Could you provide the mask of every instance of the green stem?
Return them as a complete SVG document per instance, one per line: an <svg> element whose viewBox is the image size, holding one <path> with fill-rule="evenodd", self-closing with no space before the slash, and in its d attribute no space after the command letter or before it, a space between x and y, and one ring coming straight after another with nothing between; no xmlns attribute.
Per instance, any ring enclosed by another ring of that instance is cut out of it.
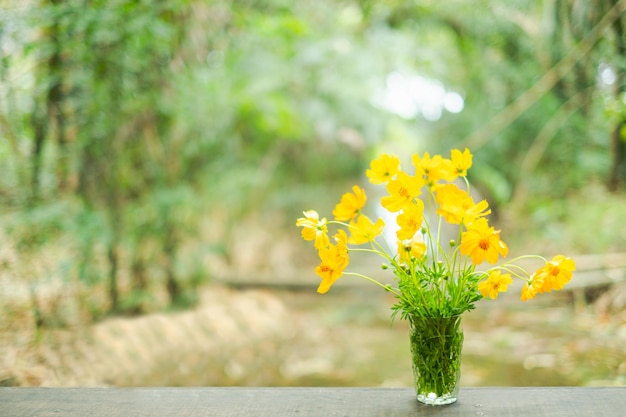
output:
<svg viewBox="0 0 626 417"><path fill-rule="evenodd" d="M463 333L461 327L461 316L439 318L410 316L411 329L410 336L410 343L416 391L417 395L428 398L432 392L438 397L446 395L455 395L460 374L461 353L463 341Z"/></svg>
<svg viewBox="0 0 626 417"><path fill-rule="evenodd" d="M352 272L344 272L344 275L350 275L359 277L371 282L387 291L391 292L392 293L398 297L401 297L401 294L393 288L391 286L387 285L381 283L375 279L360 273Z"/></svg>

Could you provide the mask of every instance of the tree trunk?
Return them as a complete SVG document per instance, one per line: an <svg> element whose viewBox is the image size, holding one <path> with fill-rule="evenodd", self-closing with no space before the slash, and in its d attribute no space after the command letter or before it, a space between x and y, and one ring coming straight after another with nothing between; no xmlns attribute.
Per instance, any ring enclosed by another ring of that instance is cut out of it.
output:
<svg viewBox="0 0 626 417"><path fill-rule="evenodd" d="M47 110L49 122L53 122L56 128L56 139L59 149L59 156L57 159L57 172L59 187L60 190L65 190L67 187L68 167L66 129L66 120L63 108L65 96L63 91L64 69L64 64L62 55L63 47L61 39L61 29L58 21L55 20L49 29L49 37L52 49L52 53L47 64L50 87L47 93ZM54 7L62 4L65 0L49 0Z"/></svg>
<svg viewBox="0 0 626 417"><path fill-rule="evenodd" d="M41 170L43 146L44 144L47 132L47 128L46 119L41 108L39 97L35 97L35 102L33 108L33 112L31 116L31 121L33 128L33 150L31 156L31 193L30 204L35 205L39 198L39 179Z"/></svg>
<svg viewBox="0 0 626 417"><path fill-rule="evenodd" d="M137 302L130 306L128 313L135 315L143 314L145 311L143 299L148 289L148 280L146 274L146 265L140 254L135 254L135 257L131 264L132 290L138 297Z"/></svg>
<svg viewBox="0 0 626 417"><path fill-rule="evenodd" d="M608 183L608 189L613 192L618 190L622 182L626 180L626 142L622 139L621 132L622 128L626 125L624 121L615 127L611 136L611 166Z"/></svg>
<svg viewBox="0 0 626 417"><path fill-rule="evenodd" d="M168 212L166 218L162 220L166 222L165 231L163 251L164 251L164 267L166 275L166 285L170 301L170 306L179 305L183 299L182 289L176 278L174 270L175 261L176 243L173 227L170 223L169 219L167 219Z"/></svg>
<svg viewBox="0 0 626 417"><path fill-rule="evenodd" d="M110 242L108 251L109 269L109 287L110 307L110 311L113 312L117 311L119 306L118 275L118 268L119 262L117 248L117 244L115 239Z"/></svg>
<svg viewBox="0 0 626 417"><path fill-rule="evenodd" d="M609 172L608 187L609 191L617 191L623 181L626 181L626 143L622 137L621 132L626 122L626 120L623 119L618 121L616 126L613 128L611 136L611 167ZM618 18L613 21L612 28L615 34L617 56L622 58L626 56L626 43L624 27L624 17L622 13ZM622 61L618 61L616 71L617 76L615 82L615 97L618 98L626 93L626 79L624 72L626 69ZM612 5L617 4L618 0L612 0Z"/></svg>

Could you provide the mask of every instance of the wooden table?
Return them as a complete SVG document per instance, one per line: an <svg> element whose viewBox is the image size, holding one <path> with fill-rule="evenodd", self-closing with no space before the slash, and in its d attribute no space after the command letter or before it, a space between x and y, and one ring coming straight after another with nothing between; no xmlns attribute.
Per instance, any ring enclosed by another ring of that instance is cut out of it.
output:
<svg viewBox="0 0 626 417"><path fill-rule="evenodd" d="M542 388L462 388L457 404L433 407L417 403L413 390L409 388L124 388L0 388L0 416L5 417L65 417L70 416L91 417L230 416L234 417L331 416L445 416L508 417L518 416L575 417L626 416L626 387L552 387Z"/></svg>

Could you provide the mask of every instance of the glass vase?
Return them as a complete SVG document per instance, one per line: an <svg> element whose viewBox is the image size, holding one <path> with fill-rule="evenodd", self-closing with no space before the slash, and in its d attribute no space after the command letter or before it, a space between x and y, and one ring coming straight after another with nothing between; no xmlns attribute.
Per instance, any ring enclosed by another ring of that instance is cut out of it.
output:
<svg viewBox="0 0 626 417"><path fill-rule="evenodd" d="M442 405L454 403L458 397L463 339L462 315L450 317L425 317L413 316L409 317L410 325L410 347L415 388L418 401L430 405Z"/></svg>

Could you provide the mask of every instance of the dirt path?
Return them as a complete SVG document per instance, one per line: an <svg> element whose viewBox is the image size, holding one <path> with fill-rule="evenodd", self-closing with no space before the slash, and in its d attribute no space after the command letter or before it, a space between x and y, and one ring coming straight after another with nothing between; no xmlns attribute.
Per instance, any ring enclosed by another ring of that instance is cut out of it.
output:
<svg viewBox="0 0 626 417"><path fill-rule="evenodd" d="M114 318L86 327L46 331L39 343L32 343L27 333L11 342L0 338L0 381L5 385L79 386L206 386L229 385L267 386L297 385L366 386L411 386L406 323L398 321L390 328L389 309L393 301L386 295L360 288L339 290L323 296L310 292L255 290L239 291L213 285L203 291L200 306L190 311L154 314L136 318ZM548 298L532 305L519 303L514 293L500 301L483 303L466 317L462 384L466 386L489 385L533 385L626 384L626 315L613 313L602 321L594 310L577 311L564 299Z"/></svg>

